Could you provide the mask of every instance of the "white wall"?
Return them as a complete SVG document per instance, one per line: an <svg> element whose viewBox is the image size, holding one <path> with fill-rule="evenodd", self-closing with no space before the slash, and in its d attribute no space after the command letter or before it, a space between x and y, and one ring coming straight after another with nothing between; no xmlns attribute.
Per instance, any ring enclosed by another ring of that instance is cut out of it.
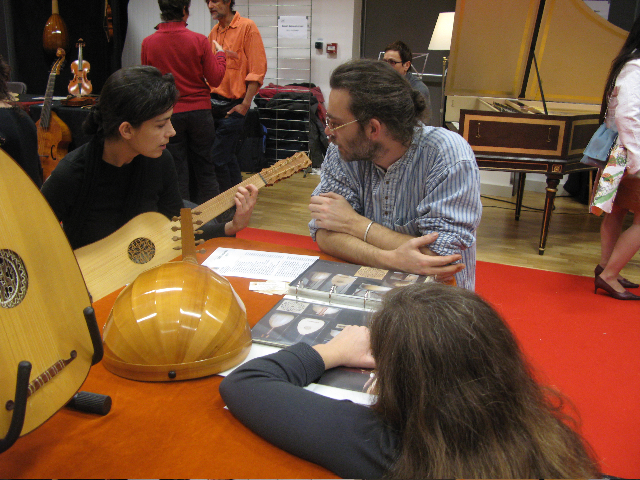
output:
<svg viewBox="0 0 640 480"><path fill-rule="evenodd" d="M314 0L312 11L311 41L322 38L325 47L321 52L312 48L311 82L319 86L327 98L329 91L329 79L331 72L336 66L353 57L359 57L360 24L362 0ZM123 66L139 65L140 61L140 46L143 39L154 32L154 28L160 21L157 0L136 0L130 2L128 7L129 23L122 59ZM201 0L192 0L188 25L191 30L207 35L214 26L205 3ZM338 54L329 56L326 52L326 43L338 43ZM241 12L246 1L239 0L237 9Z"/></svg>
<svg viewBox="0 0 640 480"><path fill-rule="evenodd" d="M325 96L325 104L328 100L329 90L329 79L332 71L339 65L352 58L360 58L360 40L361 0L318 0L313 3L312 37L313 43L321 37L324 47L322 51L312 50L312 82L319 86ZM326 52L326 43L338 43L337 55L329 56Z"/></svg>

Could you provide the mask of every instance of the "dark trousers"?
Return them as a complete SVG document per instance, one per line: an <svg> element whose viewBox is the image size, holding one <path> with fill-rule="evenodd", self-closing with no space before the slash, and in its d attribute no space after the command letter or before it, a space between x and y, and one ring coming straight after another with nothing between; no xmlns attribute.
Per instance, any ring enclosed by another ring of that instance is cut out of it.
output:
<svg viewBox="0 0 640 480"><path fill-rule="evenodd" d="M238 141L242 133L245 120L245 116L235 112L228 117L215 118L215 139L212 148L212 155L220 190L223 192L242 182L242 178L239 162L235 154Z"/></svg>
<svg viewBox="0 0 640 480"><path fill-rule="evenodd" d="M172 114L171 121L177 135L171 138L167 147L173 156L177 172L180 191L182 198L190 200L199 205L219 194L221 190L217 179L216 168L212 156L212 148L215 138L215 126L211 110L196 110L192 111Z"/></svg>

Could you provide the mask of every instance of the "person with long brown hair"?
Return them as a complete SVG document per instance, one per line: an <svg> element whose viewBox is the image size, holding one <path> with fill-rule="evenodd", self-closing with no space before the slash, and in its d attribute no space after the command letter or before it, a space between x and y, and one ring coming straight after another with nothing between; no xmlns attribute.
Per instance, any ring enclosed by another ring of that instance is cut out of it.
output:
<svg viewBox="0 0 640 480"><path fill-rule="evenodd" d="M601 475L589 447L569 425L569 417L561 411L561 395L537 384L511 331L495 310L477 295L465 289L434 283L397 287L385 295L382 306L372 317L370 327L348 327L326 344L311 346L300 343L268 356L252 360L229 375L220 385L220 392L231 412L250 429L281 448L324 467L343 477L352 478L597 478ZM378 396L371 408L349 402L327 398L301 388L317 380L326 370L340 365L363 368L375 366L375 382L371 391Z"/></svg>
<svg viewBox="0 0 640 480"><path fill-rule="evenodd" d="M601 107L601 116L609 128L618 130L618 139L614 144L606 167L598 173L591 210L595 214L605 213L601 226L601 259L594 272L595 292L600 288L614 298L622 300L640 300L640 296L631 293L625 288L639 288L638 284L620 276L620 272L640 249L640 93L640 16L634 23L624 44L619 53L613 61L607 80ZM628 212L634 212L633 224L623 233L623 222Z"/></svg>

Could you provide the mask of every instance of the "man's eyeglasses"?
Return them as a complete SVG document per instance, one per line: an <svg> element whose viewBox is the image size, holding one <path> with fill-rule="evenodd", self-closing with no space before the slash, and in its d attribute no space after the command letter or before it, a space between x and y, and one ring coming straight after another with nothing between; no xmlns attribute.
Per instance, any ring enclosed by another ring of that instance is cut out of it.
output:
<svg viewBox="0 0 640 480"><path fill-rule="evenodd" d="M395 64L400 64L404 62L400 61L397 61L392 59L383 59L384 62L388 63L393 66L397 65Z"/></svg>
<svg viewBox="0 0 640 480"><path fill-rule="evenodd" d="M344 127L349 125L358 121L356 118L355 120L342 124L337 124L331 120L327 118L325 120L325 124L327 128L332 134L337 130Z"/></svg>

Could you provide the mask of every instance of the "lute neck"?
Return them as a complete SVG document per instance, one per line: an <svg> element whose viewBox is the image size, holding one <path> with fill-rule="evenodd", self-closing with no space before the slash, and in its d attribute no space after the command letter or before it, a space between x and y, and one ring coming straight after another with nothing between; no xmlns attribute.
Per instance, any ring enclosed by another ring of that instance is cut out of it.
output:
<svg viewBox="0 0 640 480"><path fill-rule="evenodd" d="M203 224L208 222L235 205L234 199L238 186L246 187L247 185L252 184L259 189L267 185L262 176L259 173L250 177L239 184L211 199L199 206L192 209L192 212L200 212L200 215L194 217L198 220L201 220Z"/></svg>
<svg viewBox="0 0 640 480"><path fill-rule="evenodd" d="M55 76L56 78L55 68L50 72L41 115L41 119L40 124L43 129L48 129L49 125L51 109L52 106L53 92L55 84Z"/></svg>

